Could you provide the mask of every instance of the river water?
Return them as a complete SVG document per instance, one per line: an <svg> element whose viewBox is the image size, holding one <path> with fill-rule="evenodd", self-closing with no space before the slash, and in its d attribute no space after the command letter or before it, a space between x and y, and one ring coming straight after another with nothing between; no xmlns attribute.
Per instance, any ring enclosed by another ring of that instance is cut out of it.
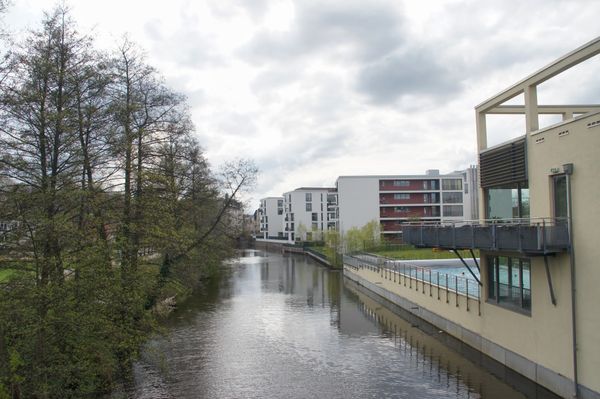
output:
<svg viewBox="0 0 600 399"><path fill-rule="evenodd" d="M150 341L134 370L135 384L127 396L137 399L156 398L493 398L554 398L548 392L397 308L393 309L374 295L344 278L340 271L331 271L302 256L250 250L240 254L240 258L224 266L223 277L212 282L174 312L166 323L164 336Z"/></svg>

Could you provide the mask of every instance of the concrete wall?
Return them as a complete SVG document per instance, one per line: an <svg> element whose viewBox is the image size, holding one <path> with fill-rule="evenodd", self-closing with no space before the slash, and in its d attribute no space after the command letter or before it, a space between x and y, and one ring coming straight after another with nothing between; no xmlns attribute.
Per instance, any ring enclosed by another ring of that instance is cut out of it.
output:
<svg viewBox="0 0 600 399"><path fill-rule="evenodd" d="M337 186L339 206L339 230L343 234L352 228L361 228L366 224L373 220L379 220L379 178L375 176L361 176L349 177L343 176L338 178L337 182Z"/></svg>
<svg viewBox="0 0 600 399"><path fill-rule="evenodd" d="M599 252L597 235L600 227L600 123L588 128L588 124L600 121L600 112L586 116L569 120L556 126L533 133L527 137L527 148L532 216L552 216L553 209L551 176L557 168L562 173L562 164L573 163L574 169L571 178L572 185L573 235L576 267L576 309L578 352L578 369L580 382L600 393L600 318L600 267L598 259ZM544 311L547 317L553 320L552 326L564 330L561 341L570 348L570 287L569 259L566 254L551 260L553 280L559 285L558 310L545 306L535 312ZM570 364L571 355L569 350L568 357L561 359L555 356L547 360L552 365L566 363ZM557 346L553 343L544 336L540 338L549 349ZM542 271L542 264L537 264L537 270ZM555 350L549 350L548 358ZM546 279L540 274L539 279ZM564 321L569 324L563 327Z"/></svg>

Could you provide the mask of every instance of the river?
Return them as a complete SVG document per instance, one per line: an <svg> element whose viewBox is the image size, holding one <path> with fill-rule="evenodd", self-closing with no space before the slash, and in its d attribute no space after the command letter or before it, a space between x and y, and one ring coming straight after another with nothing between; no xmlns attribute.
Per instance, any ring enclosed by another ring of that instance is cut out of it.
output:
<svg viewBox="0 0 600 399"><path fill-rule="evenodd" d="M166 322L164 335L149 342L134 370L135 383L128 396L136 399L181 398L522 398L555 398L551 394L398 308L394 309L374 295L344 278L340 271L332 271L301 255L283 255L278 253L247 250L236 260L224 265L223 276L207 285L196 295L176 310Z"/></svg>

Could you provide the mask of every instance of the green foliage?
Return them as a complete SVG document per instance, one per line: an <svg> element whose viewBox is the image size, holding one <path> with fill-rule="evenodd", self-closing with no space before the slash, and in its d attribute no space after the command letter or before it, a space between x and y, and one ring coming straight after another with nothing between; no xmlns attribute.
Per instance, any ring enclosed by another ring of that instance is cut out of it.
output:
<svg viewBox="0 0 600 399"><path fill-rule="evenodd" d="M360 228L353 227L347 231L343 239L346 252L350 252L363 251L378 245L380 241L381 232L379 223L375 220L371 221Z"/></svg>
<svg viewBox="0 0 600 399"><path fill-rule="evenodd" d="M297 240L303 241L306 240L307 237L306 237L308 230L306 226L301 222L300 222L297 227Z"/></svg>
<svg viewBox="0 0 600 399"><path fill-rule="evenodd" d="M236 197L255 180L256 169L251 162L240 160L229 164L218 174L210 170L196 139L183 96L170 90L133 44L126 40L113 55L99 54L89 37L79 35L65 8L59 8L46 16L40 29L10 51L0 85L0 220L9 222L13 229L2 238L0 249L0 398L65 398L98 397L110 392L116 381L127 377L142 345L157 326L155 307L166 298L188 296L199 281L214 272L225 257L231 256L236 232L232 215L239 207Z"/></svg>

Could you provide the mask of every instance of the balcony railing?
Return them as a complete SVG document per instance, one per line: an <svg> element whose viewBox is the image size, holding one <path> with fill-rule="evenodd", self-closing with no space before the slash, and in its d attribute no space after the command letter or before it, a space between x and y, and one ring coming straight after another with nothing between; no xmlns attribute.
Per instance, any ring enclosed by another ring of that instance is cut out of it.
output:
<svg viewBox="0 0 600 399"><path fill-rule="evenodd" d="M403 225L404 242L420 247L433 247L449 249L477 249L499 251L516 251L532 255L542 255L568 251L570 244L568 225L565 218L534 218L532 219L514 219L452 222L432 223L408 223Z"/></svg>

